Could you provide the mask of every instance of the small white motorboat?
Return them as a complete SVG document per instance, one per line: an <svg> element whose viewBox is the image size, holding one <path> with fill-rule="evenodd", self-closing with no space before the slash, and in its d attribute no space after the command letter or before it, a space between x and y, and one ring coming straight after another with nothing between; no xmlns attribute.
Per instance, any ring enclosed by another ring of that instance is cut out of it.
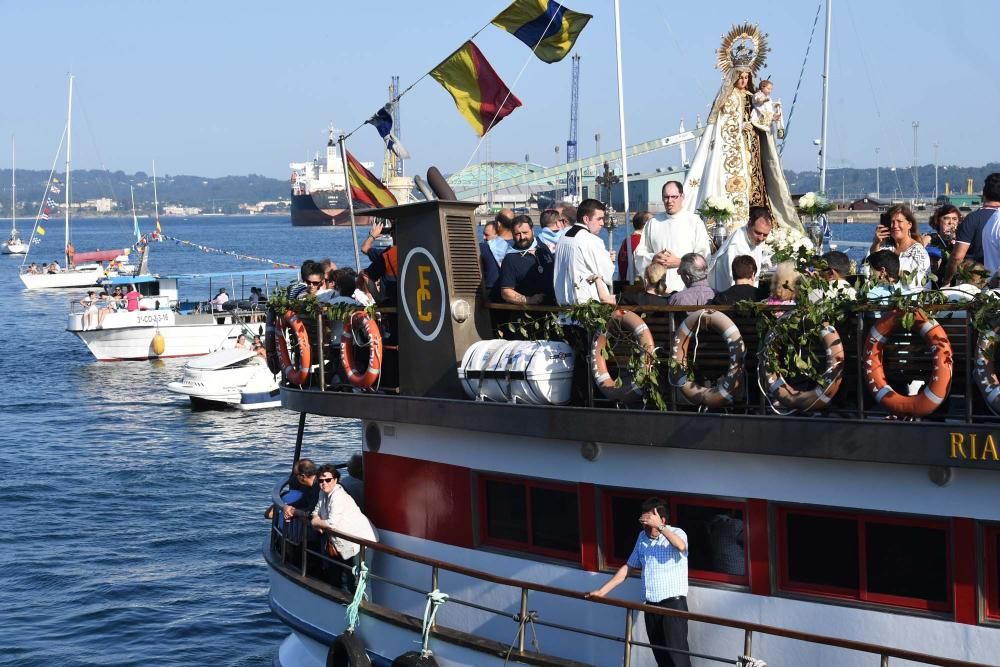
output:
<svg viewBox="0 0 1000 667"><path fill-rule="evenodd" d="M255 352L240 348L231 348L217 351L190 361L184 366L182 380L167 384L168 391L188 396L194 408L231 406L243 410L277 407L281 405L277 377L268 368L265 360Z"/></svg>

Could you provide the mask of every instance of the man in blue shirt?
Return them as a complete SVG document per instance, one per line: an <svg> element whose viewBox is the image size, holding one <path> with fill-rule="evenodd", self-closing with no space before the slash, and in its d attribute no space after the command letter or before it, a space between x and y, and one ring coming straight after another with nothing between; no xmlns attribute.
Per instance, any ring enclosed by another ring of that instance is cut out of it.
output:
<svg viewBox="0 0 1000 667"><path fill-rule="evenodd" d="M949 285L963 259L970 259L979 264L984 264L983 230L1000 207L1000 173L992 173L985 178L982 194L982 208L968 215L959 225L956 233L954 249L949 260L944 276L943 286Z"/></svg>
<svg viewBox="0 0 1000 667"><path fill-rule="evenodd" d="M515 218L513 224L514 249L507 253L502 262L499 281L500 295L504 302L523 305L528 304L543 304L555 305L553 282L554 258L548 247L534 239L532 222L529 216L523 215Z"/></svg>
<svg viewBox="0 0 1000 667"><path fill-rule="evenodd" d="M669 513L665 500L652 497L643 503L639 522L644 527L628 560L605 585L588 595L602 598L627 578L630 568L640 569L646 604L677 610L688 611L686 600L688 589L688 548L686 532L668 524ZM685 653L678 653L660 649L652 649L658 667L691 667L687 634L687 619L673 616L644 614L649 644L676 649Z"/></svg>

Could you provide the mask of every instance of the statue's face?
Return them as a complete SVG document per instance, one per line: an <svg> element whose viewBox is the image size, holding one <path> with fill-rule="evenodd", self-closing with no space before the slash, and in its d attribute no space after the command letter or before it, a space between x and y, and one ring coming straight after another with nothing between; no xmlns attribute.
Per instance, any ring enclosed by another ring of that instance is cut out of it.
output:
<svg viewBox="0 0 1000 667"><path fill-rule="evenodd" d="M736 88L742 90L747 89L749 82L749 72L741 72L738 77L736 84Z"/></svg>

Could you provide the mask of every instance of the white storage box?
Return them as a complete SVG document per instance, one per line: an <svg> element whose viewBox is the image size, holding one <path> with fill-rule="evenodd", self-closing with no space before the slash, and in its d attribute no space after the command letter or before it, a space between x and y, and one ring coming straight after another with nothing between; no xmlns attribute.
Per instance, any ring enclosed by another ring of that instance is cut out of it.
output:
<svg viewBox="0 0 1000 667"><path fill-rule="evenodd" d="M475 343L467 351L458 372L459 378L469 398L499 402L519 402L537 405L562 405L570 402L575 354L570 346L564 342L487 340Z"/></svg>

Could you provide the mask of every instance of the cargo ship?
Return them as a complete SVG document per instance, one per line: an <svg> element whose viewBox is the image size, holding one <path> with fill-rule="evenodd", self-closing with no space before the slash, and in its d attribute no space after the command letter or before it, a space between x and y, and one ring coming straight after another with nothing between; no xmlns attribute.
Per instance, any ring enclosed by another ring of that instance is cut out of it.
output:
<svg viewBox="0 0 1000 667"><path fill-rule="evenodd" d="M291 219L293 226L320 226L349 225L348 194L342 158L338 152L334 129L330 128L325 154L322 158L318 154L312 161L288 164L291 169ZM356 220L358 224L368 224L368 218Z"/></svg>

